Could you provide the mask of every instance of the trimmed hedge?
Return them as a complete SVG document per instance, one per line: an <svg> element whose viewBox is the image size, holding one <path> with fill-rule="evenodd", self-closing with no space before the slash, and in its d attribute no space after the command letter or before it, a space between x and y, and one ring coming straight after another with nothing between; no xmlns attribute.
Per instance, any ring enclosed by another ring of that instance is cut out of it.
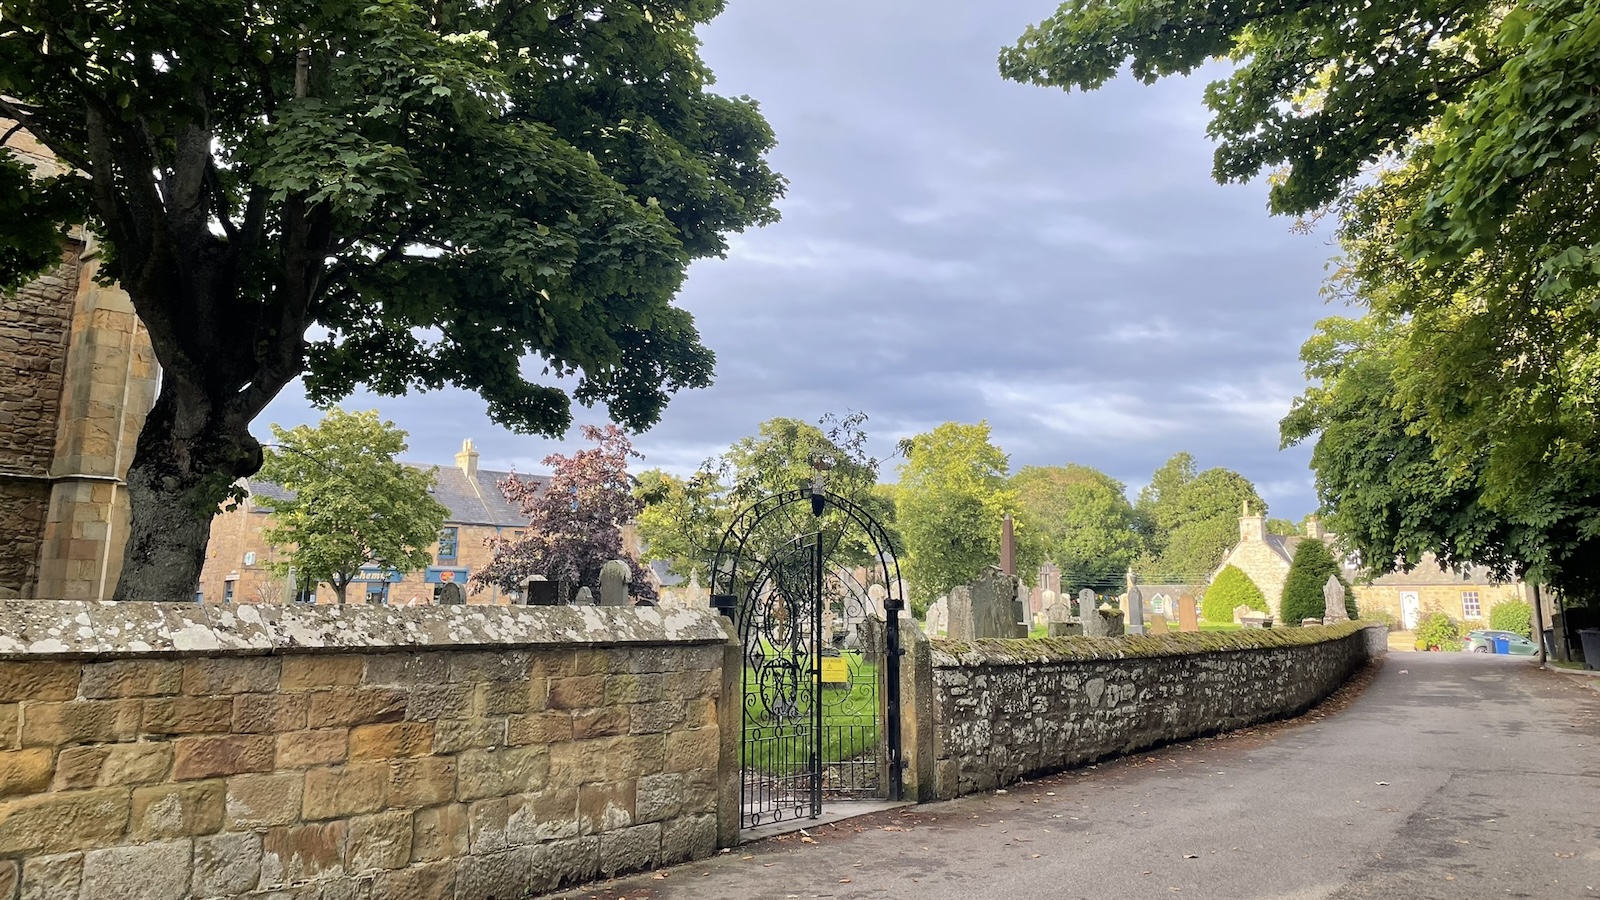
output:
<svg viewBox="0 0 1600 900"><path fill-rule="evenodd" d="M1229 564L1219 573L1205 592L1201 611L1205 620L1212 622L1233 622L1233 610L1241 604L1266 614L1271 610L1262 591L1244 572L1235 566Z"/></svg>
<svg viewBox="0 0 1600 900"><path fill-rule="evenodd" d="M1526 638L1532 638L1532 609L1531 604L1518 600L1500 602L1491 609L1489 621L1490 628L1494 630L1514 632Z"/></svg>

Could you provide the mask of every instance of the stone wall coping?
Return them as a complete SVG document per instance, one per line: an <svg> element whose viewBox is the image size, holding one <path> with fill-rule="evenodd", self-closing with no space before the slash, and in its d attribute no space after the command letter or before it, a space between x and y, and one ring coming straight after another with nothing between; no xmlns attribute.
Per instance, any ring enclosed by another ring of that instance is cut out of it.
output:
<svg viewBox="0 0 1600 900"><path fill-rule="evenodd" d="M1331 625L1289 628L1253 629L1225 632L1171 633L1164 635L1129 635L1105 638L1076 636L1051 638L981 639L971 641L931 640L933 668L1031 665L1066 662L1178 656L1307 646L1346 638L1368 628L1385 628L1381 623L1353 621Z"/></svg>
<svg viewBox="0 0 1600 900"><path fill-rule="evenodd" d="M83 658L273 654L327 651L576 647L723 643L730 639L721 618L713 610L634 607L418 606L207 605L182 603L34 600L0 600L0 659Z"/></svg>

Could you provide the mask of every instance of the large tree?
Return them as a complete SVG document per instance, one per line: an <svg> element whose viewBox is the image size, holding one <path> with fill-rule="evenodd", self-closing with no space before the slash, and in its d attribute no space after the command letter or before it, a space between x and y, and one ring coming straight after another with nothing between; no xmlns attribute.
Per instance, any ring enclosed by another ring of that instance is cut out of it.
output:
<svg viewBox="0 0 1600 900"><path fill-rule="evenodd" d="M1238 521L1242 508L1264 516L1268 508L1251 482L1238 472L1218 467L1196 472L1192 455L1180 451L1154 473L1151 484L1141 491L1137 511L1148 532L1148 551L1136 561L1135 571L1143 581L1199 584L1207 578L1238 539Z"/></svg>
<svg viewBox="0 0 1600 900"><path fill-rule="evenodd" d="M885 526L891 550L899 551L892 499L877 486L880 462L866 451L868 417L861 412L841 416L826 414L815 424L782 416L760 423L755 434L741 438L687 479L657 469L642 473L635 493L647 504L638 520L647 559L665 561L673 573L686 577L694 570L705 576L712 557L736 515L762 498L811 486L821 470L825 490L854 503ZM821 531L834 561L852 566L870 566L876 547L842 510L830 508L818 519L808 505L783 509L762 523L750 546L754 555L767 555L799 534Z"/></svg>
<svg viewBox="0 0 1600 900"><path fill-rule="evenodd" d="M42 260L38 220L71 194L108 250L104 273L123 285L150 334L164 377L127 476L133 518L117 599L166 599L191 595L201 567L211 516L235 479L256 472L263 458L248 424L285 385L303 375L312 400L331 401L363 384L384 395L455 385L482 394L494 419L516 430L557 435L569 426L571 401L605 404L614 420L636 430L653 424L673 391L708 384L713 362L687 313L670 305L691 260L724 253L726 233L774 220L782 183L763 160L774 139L752 100L714 96L693 30L722 10L721 0L412 2L355 0L66 4L44 0L0 4L0 108L71 167L60 179L29 182L9 154L0 154L0 186L21 191L26 218L0 217L0 247L19 239L30 252L0 253L0 284L14 284ZM572 396L547 380L566 377Z"/></svg>
<svg viewBox="0 0 1600 900"><path fill-rule="evenodd" d="M1008 456L991 441L987 421L972 425L950 422L901 442L905 460L899 467L899 485L896 492L897 521L907 552L905 567L914 611L920 615L930 602L955 587L969 582L988 566L999 564L1003 515L1021 510L1015 491L1008 486ZM1024 573L1039 560L1039 552L1019 552L1018 567ZM1028 543L1026 530L1019 530L1019 551L1038 546Z"/></svg>
<svg viewBox="0 0 1600 900"><path fill-rule="evenodd" d="M1061 568L1063 590L1074 591L1087 586L1099 593L1115 593L1142 544L1134 527L1135 515L1121 482L1089 466L1070 464L1062 466L1024 467L1009 482L1020 503L1021 518L1035 540L1041 544L1043 555Z"/></svg>
<svg viewBox="0 0 1600 900"><path fill-rule="evenodd" d="M404 573L424 568L433 562L428 548L436 542L448 510L431 496L435 472L403 465L394 459L407 449L404 432L372 411L350 413L333 407L316 427L271 428L277 445L267 449L261 477L288 490L288 498L257 500L272 512L272 526L262 534L267 543L284 549L283 559L274 565L275 574L286 575L291 568L300 588L326 582L332 586L340 604L346 603L347 589L367 564Z"/></svg>

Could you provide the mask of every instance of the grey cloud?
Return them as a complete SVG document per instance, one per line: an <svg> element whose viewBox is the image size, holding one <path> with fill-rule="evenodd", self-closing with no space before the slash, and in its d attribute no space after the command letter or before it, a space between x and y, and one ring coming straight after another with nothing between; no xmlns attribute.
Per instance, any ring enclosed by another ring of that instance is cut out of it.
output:
<svg viewBox="0 0 1600 900"><path fill-rule="evenodd" d="M1276 514L1299 516L1314 506L1304 448L1279 453L1275 423L1303 384L1296 352L1317 319L1334 313L1316 295L1329 249L1325 237L1295 235L1264 211L1264 186L1219 186L1212 182L1201 87L1223 69L1147 87L1124 78L1086 96L1007 83L996 74L995 54L1052 6L1013 0L984 4L938 0L780 4L735 0L702 37L721 92L755 96L780 138L773 164L792 181L781 224L734 237L729 258L696 263L681 298L719 358L716 386L676 398L658 427L637 439L650 464L686 471L774 415L814 419L825 411L866 410L878 453L887 455L896 439L950 420L987 419L1015 466L1075 461L1099 467L1137 488L1173 451L1190 450L1202 465L1235 468L1257 483ZM349 406L376 406L411 432L412 457L448 462L463 437L475 437L485 465L537 470L544 455L573 445L509 434L486 421L481 400L452 391L394 399L354 397ZM293 423L315 417L290 389L261 420ZM577 410L577 421L600 421L600 412Z"/></svg>

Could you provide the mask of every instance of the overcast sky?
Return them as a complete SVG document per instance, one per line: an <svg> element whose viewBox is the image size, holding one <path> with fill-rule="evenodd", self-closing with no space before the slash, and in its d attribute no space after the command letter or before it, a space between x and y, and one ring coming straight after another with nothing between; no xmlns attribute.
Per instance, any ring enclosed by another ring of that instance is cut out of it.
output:
<svg viewBox="0 0 1600 900"><path fill-rule="evenodd" d="M1189 450L1203 467L1231 467L1255 482L1274 514L1297 519L1315 507L1306 448L1278 451L1277 423L1304 382L1296 353L1317 319L1338 313L1317 296L1330 248L1326 236L1292 235L1289 221L1266 214L1264 184L1219 186L1211 179L1202 76L1147 86L1123 78L1087 96L1005 82L996 72L997 51L1055 8L1037 0L811 0L805 3L730 0L728 11L703 32L703 55L718 75L718 92L756 97L780 142L770 160L790 181L781 223L734 237L728 259L696 262L681 297L718 360L715 386L676 397L658 426L636 440L650 464L686 472L774 415L814 420L827 411L865 410L877 452L946 421L987 420L1014 468L1075 462L1098 467L1137 489L1174 451ZM448 464L464 437L475 439L485 467L539 472L544 455L578 445L515 435L489 422L477 397L451 391L398 398L352 397L346 408L376 408L410 432L410 459ZM256 422L296 425L318 418L295 383ZM601 423L604 410L576 409L577 422Z"/></svg>

